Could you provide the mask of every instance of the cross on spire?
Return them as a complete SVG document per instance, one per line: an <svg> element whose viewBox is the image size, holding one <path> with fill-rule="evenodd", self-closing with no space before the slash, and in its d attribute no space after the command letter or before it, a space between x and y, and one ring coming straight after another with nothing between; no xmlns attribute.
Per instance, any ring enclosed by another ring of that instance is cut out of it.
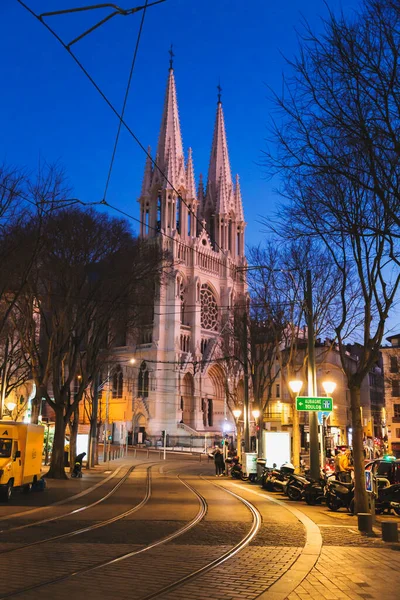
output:
<svg viewBox="0 0 400 600"><path fill-rule="evenodd" d="M217 87L218 93L218 103L221 103L221 96L222 88L220 84L220 80Z"/></svg>
<svg viewBox="0 0 400 600"><path fill-rule="evenodd" d="M170 55L170 68L172 71L173 67L173 59L175 55L174 56L173 49L173 45L172 42L169 50L170 51L168 51Z"/></svg>

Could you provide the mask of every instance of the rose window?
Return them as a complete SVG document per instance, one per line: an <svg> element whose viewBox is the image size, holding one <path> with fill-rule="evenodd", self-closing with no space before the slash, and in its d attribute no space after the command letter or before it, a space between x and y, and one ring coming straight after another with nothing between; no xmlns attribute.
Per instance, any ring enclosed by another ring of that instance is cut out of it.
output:
<svg viewBox="0 0 400 600"><path fill-rule="evenodd" d="M200 294L201 304L201 324L202 328L209 330L216 330L218 322L218 306L213 293L208 285L202 285Z"/></svg>

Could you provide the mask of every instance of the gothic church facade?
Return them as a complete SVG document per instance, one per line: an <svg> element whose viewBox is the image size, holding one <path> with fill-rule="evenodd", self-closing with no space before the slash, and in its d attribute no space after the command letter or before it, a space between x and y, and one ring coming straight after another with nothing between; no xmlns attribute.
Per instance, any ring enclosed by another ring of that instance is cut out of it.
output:
<svg viewBox="0 0 400 600"><path fill-rule="evenodd" d="M224 325L235 304L244 302L247 290L243 270L245 266L245 223L238 175L233 182L229 158L222 103L219 95L207 179L204 183L201 175L196 186L193 156L190 147L185 158L180 126L174 70L170 67L157 150L153 161L148 157L146 161L141 192L139 199L141 225L140 236L147 239L158 238L173 259L173 273L165 276L155 299L153 322L141 331L141 337L133 347L135 362L132 378L133 384L127 394L127 403L132 398L132 411L125 411L123 419L127 428L133 431L133 442L143 441L143 433L158 437L163 429L171 436L193 436L222 432L226 413L226 376L221 365L219 343ZM127 347L120 357L127 356Z"/></svg>

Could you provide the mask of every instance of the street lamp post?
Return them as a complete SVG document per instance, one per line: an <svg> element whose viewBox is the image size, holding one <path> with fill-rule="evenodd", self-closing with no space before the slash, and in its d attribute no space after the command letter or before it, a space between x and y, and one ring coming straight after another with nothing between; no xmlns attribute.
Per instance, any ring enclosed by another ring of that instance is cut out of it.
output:
<svg viewBox="0 0 400 600"><path fill-rule="evenodd" d="M258 424L258 420L260 416L260 410L256 409L253 409L252 414L254 418L256 427L256 453L258 458L259 441L258 434L259 433L257 429Z"/></svg>
<svg viewBox="0 0 400 600"><path fill-rule="evenodd" d="M326 426L326 422L327 418L323 413L322 417L321 432L321 465L324 469L325 461L325 442L324 435ZM336 383L332 381L323 381L322 386L327 396L331 396L334 392L336 388Z"/></svg>
<svg viewBox="0 0 400 600"><path fill-rule="evenodd" d="M242 411L239 409L234 409L232 412L236 422L237 436L237 453L240 461L241 457L241 433L239 419L241 415Z"/></svg>
<svg viewBox="0 0 400 600"><path fill-rule="evenodd" d="M295 400L293 408L293 463L297 473L300 469L300 454L301 450L300 431L299 415L296 406L296 400L303 386L303 382L300 380L293 380L289 382L289 386L292 391L295 395Z"/></svg>

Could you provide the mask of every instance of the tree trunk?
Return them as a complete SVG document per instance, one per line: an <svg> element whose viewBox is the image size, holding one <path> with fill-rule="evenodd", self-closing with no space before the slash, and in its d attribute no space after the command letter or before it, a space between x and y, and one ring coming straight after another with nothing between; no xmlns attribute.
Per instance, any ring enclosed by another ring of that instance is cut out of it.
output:
<svg viewBox="0 0 400 600"><path fill-rule="evenodd" d="M75 460L77 453L77 439L79 423L79 409L78 405L74 410L73 415L73 421L69 423L70 439L69 461L70 463L70 472L72 472L75 464Z"/></svg>
<svg viewBox="0 0 400 600"><path fill-rule="evenodd" d="M40 411L42 399L42 395L40 389L38 389L36 393L34 398L32 399L31 410L31 423L34 424L38 424L38 422Z"/></svg>
<svg viewBox="0 0 400 600"><path fill-rule="evenodd" d="M300 426L299 411L296 410L296 401L294 398L292 405L292 421L293 425L292 446L292 463L295 468L295 473L300 473L300 461L301 445Z"/></svg>
<svg viewBox="0 0 400 600"><path fill-rule="evenodd" d="M49 472L47 474L47 478L62 479L68 479L64 469L64 453L65 433L66 425L63 412L63 407L57 406L54 408L55 414L55 431L50 466Z"/></svg>
<svg viewBox="0 0 400 600"><path fill-rule="evenodd" d="M350 393L352 420L352 434L353 454L354 466L355 488L355 513L369 513L368 496L365 486L365 473L364 462L363 439L363 433L361 413L360 394L360 386L350 387Z"/></svg>

